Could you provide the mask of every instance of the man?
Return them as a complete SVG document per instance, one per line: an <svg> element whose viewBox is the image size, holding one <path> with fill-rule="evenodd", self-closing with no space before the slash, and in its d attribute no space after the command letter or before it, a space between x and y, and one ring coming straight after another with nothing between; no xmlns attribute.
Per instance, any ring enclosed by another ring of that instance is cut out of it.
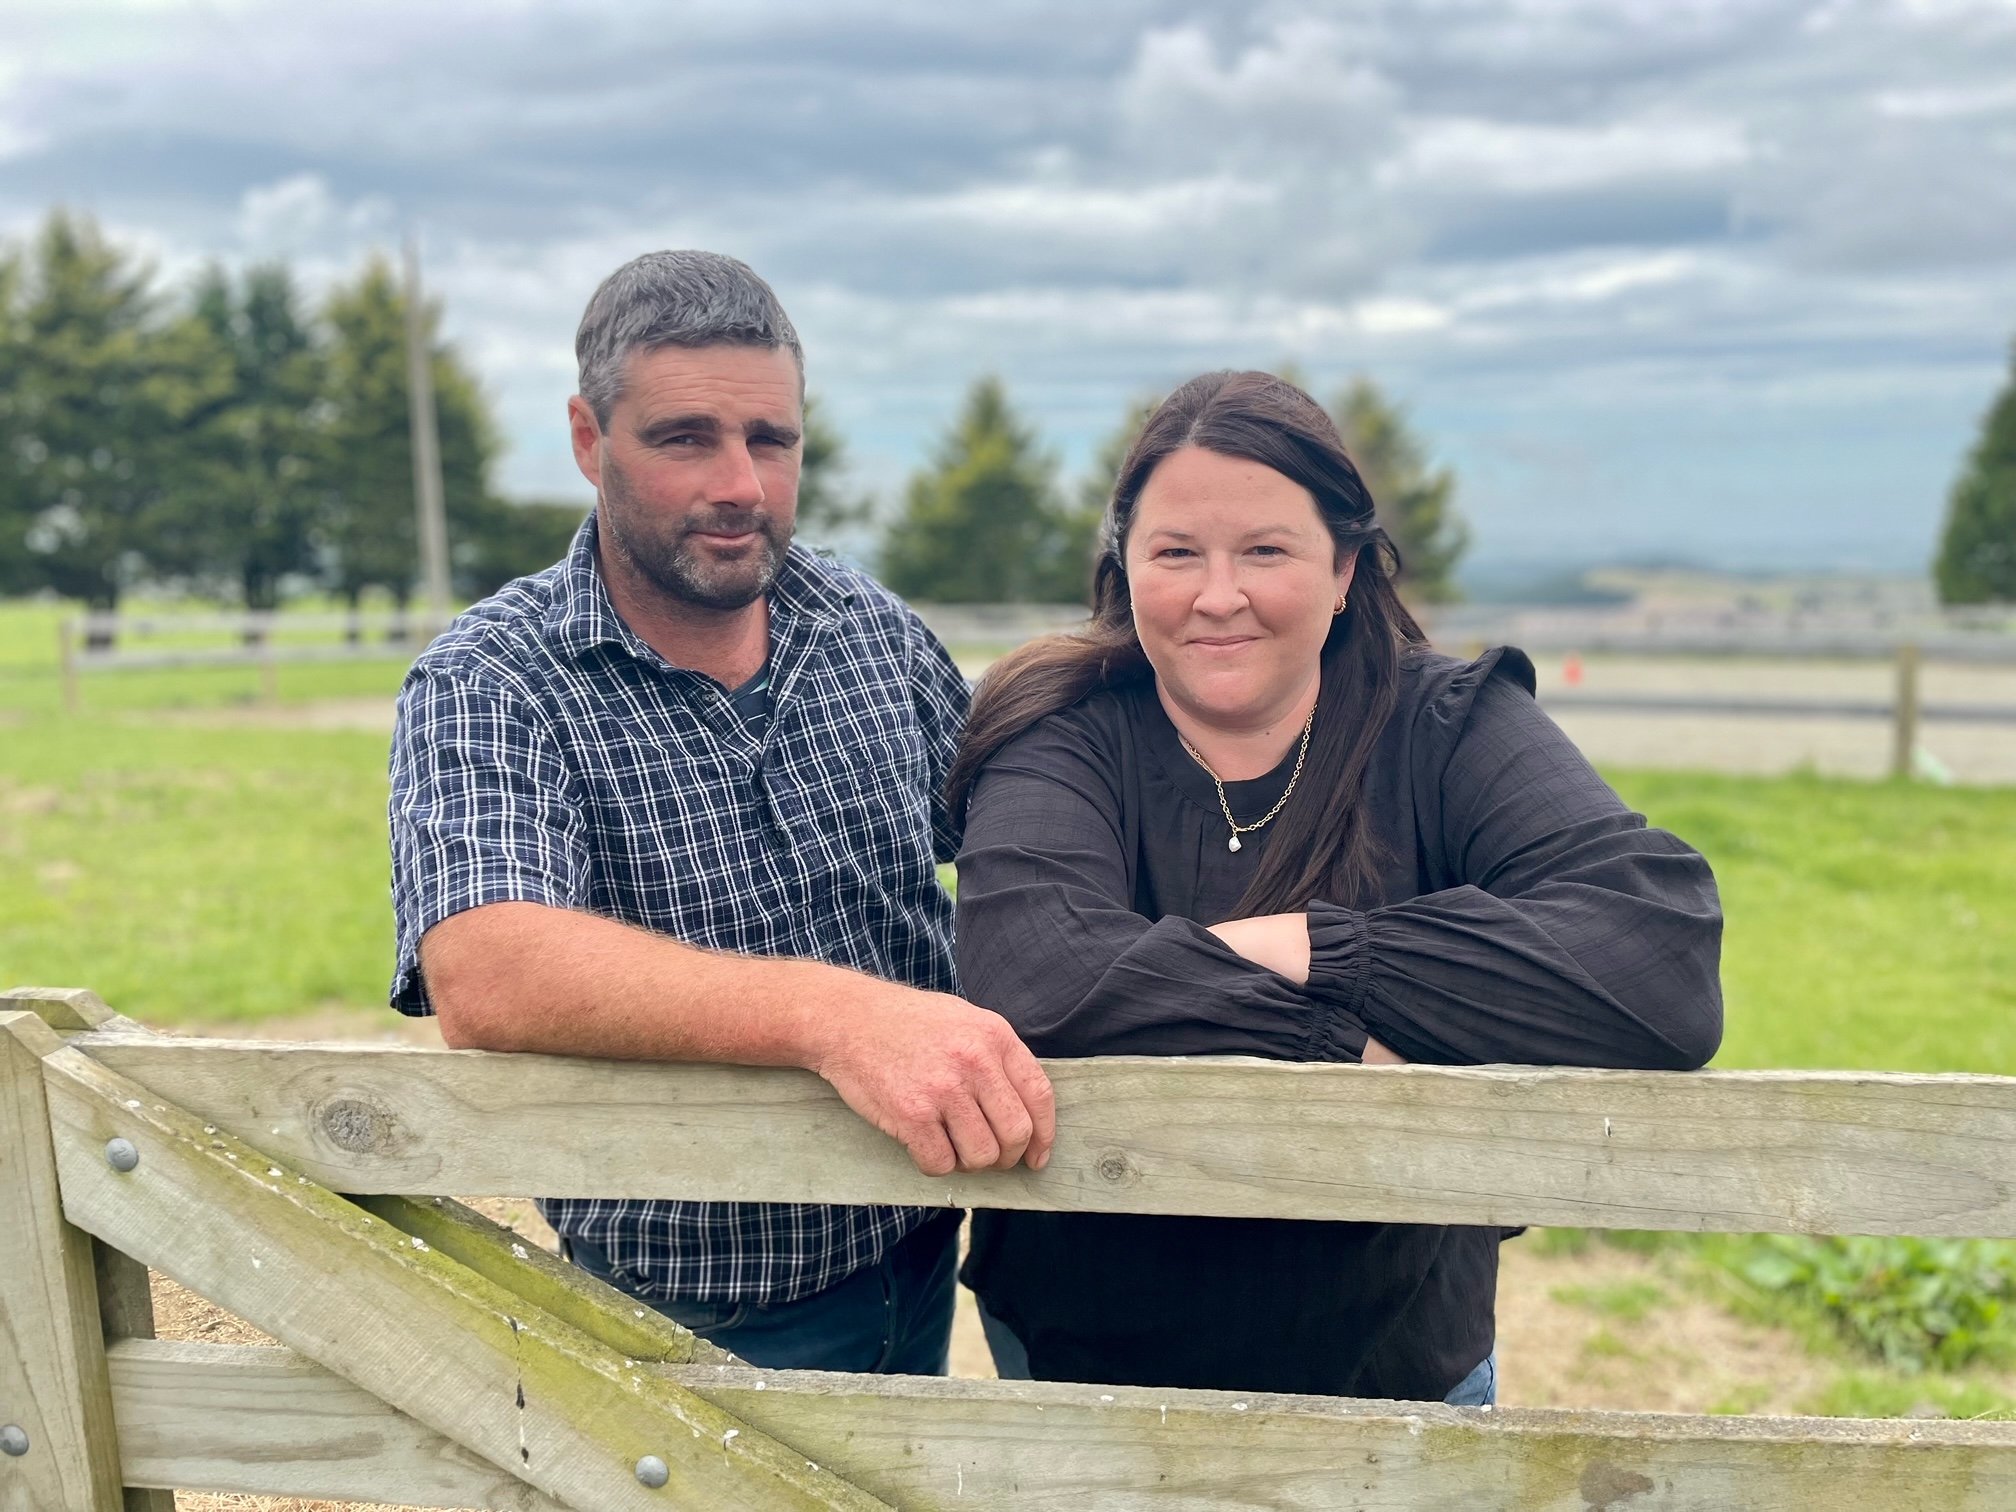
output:
<svg viewBox="0 0 2016 1512"><path fill-rule="evenodd" d="M944 650L904 604L864 576L790 545L801 457L803 351L771 289L740 261L702 252L663 252L633 260L596 290L577 333L580 392L568 405L574 455L599 500L564 561L475 605L418 659L402 691L392 757L391 833L399 957L392 1001L405 1013L436 1013L450 1046L610 1057L807 1066L931 1174L1045 1162L1054 1132L1049 1082L1002 1018L952 996L951 909L933 869L958 843L940 793L966 708L966 685ZM577 1262L757 1365L922 1373L946 1369L957 1214L943 1209L556 1199L541 1204Z"/></svg>

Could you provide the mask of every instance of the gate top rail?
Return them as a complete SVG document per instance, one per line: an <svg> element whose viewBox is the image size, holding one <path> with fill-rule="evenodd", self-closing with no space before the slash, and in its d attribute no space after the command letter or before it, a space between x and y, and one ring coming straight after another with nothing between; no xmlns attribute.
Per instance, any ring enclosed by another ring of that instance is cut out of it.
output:
<svg viewBox="0 0 2016 1512"><path fill-rule="evenodd" d="M1066 1132L1047 1171L930 1181L808 1072L616 1063L377 1046L175 1041L151 1036L84 991L0 993L0 1095L13 1137L0 1148L9 1223L0 1238L0 1419L16 1415L0 1470L0 1504L167 1512L170 1488L468 1505L653 1509L675 1502L753 1512L1097 1506L1119 1512L1436 1505L1560 1512L1628 1501L1648 1512L1714 1512L1737 1505L1815 1512L1856 1502L1908 1512L2001 1512L2016 1502L2016 1424L1879 1422L1549 1412L1053 1383L911 1380L750 1369L719 1357L681 1328L450 1201L400 1195L434 1188L891 1198L1042 1208L1412 1217L1420 1207L1487 1224L1560 1208L1579 1222L1659 1221L1665 1227L1891 1227L1957 1234L2008 1233L2016 1078L1810 1072L1658 1073L1517 1068L1299 1066L1257 1061L1132 1059L1051 1063ZM159 1270L274 1335L281 1349L159 1343L149 1339L146 1266Z"/></svg>
<svg viewBox="0 0 2016 1512"><path fill-rule="evenodd" d="M1665 1072L1505 1067L1295 1065L1239 1058L1118 1058L1046 1062L1057 1095L1059 1138L1047 1169L926 1177L810 1071L622 1062L390 1046L187 1040L92 1032L72 1040L96 1060L336 1190L363 1194L546 1193L586 1196L894 1203L1019 1209L1708 1231L2016 1237L2016 1077L1820 1071Z"/></svg>

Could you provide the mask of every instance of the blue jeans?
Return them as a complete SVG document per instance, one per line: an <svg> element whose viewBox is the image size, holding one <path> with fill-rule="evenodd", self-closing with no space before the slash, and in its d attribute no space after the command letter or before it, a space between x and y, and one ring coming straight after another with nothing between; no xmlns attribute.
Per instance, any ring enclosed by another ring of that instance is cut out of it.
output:
<svg viewBox="0 0 2016 1512"><path fill-rule="evenodd" d="M980 1320L1000 1378L1008 1380L1032 1379L1026 1347L1016 1335L982 1306L979 1310ZM1494 1348L1444 1399L1449 1405L1473 1407L1496 1404L1496 1369Z"/></svg>
<svg viewBox="0 0 2016 1512"><path fill-rule="evenodd" d="M753 1366L909 1375L946 1375L955 1292L956 1252L961 1213L953 1211L935 1215L892 1247L877 1265L863 1268L822 1291L792 1301L773 1304L639 1300ZM605 1251L579 1239L569 1242L570 1259L590 1274L628 1291L613 1274Z"/></svg>
<svg viewBox="0 0 2016 1512"><path fill-rule="evenodd" d="M1467 1407L1496 1406L1496 1358L1494 1349L1444 1399L1450 1405Z"/></svg>

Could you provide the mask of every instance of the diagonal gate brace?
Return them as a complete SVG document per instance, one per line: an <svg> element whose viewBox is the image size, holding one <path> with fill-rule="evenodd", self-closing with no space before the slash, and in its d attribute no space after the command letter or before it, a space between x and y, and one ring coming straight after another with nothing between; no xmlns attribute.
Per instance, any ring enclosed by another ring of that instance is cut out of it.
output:
<svg viewBox="0 0 2016 1512"><path fill-rule="evenodd" d="M394 1209L412 1233L290 1170L71 1047L42 1060L64 1212L69 1222L225 1307L298 1351L577 1512L665 1512L676 1505L767 1512L891 1512L885 1504L613 1346L651 1346L656 1359L677 1358L679 1331L604 1304L554 1271L529 1266L521 1279L476 1241L472 1226L444 1208L438 1220L408 1203ZM454 1254L479 1260L486 1275Z"/></svg>

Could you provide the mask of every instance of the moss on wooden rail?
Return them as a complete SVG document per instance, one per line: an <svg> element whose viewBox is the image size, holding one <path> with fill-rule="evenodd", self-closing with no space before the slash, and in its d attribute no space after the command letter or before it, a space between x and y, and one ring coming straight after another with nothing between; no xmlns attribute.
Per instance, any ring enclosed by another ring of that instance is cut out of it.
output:
<svg viewBox="0 0 2016 1512"><path fill-rule="evenodd" d="M2002 1512L2016 1505L2016 1426L1520 1411L1051 1384L892 1379L749 1370L656 1315L425 1189L596 1191L611 1168L575 1146L585 1114L622 1117L638 1152L623 1193L924 1200L1040 1208L1414 1217L1493 1223L1570 1213L1582 1225L1807 1228L1870 1222L1989 1237L2016 1223L2016 1079L1793 1073L1675 1075L1496 1068L1375 1070L1144 1059L1054 1066L1066 1138L1049 1172L928 1182L813 1077L732 1068L642 1066L394 1049L151 1042L86 992L13 995L71 1037L38 1041L64 1209L73 1219L301 1350L218 1350L129 1338L108 1353L128 1479L280 1494L442 1500L542 1512L566 1505L648 1509L680 1495L707 1507L902 1508L1297 1509L1446 1505L1517 1512L1816 1512L1859 1504L1906 1512ZM664 1498L636 1484L632 1457L648 1445L675 1475ZM140 1167L121 1175L103 1157L114 1133L140 1148ZM380 1195L342 1199L316 1177Z"/></svg>
<svg viewBox="0 0 2016 1512"><path fill-rule="evenodd" d="M1891 1512L2004 1512L2016 1499L2016 1424L1740 1418L1514 1409L1490 1412L1433 1405L1044 1383L860 1377L685 1365L659 1371L751 1420L909 1512L1001 1512L1028 1507L1147 1512L1208 1507L1224 1512L1359 1512L1366 1507L1458 1507L1479 1512L1686 1512L1837 1512L1848 1506ZM131 1422L128 1473L163 1483L201 1470L218 1488L303 1495L380 1494L403 1483L479 1506L492 1471L463 1463L434 1435L287 1350L152 1344L116 1347L111 1370L122 1422ZM330 1445L352 1445L344 1482L332 1478ZM293 1464L272 1457L277 1442L298 1446Z"/></svg>
<svg viewBox="0 0 2016 1512"><path fill-rule="evenodd" d="M668 1464L671 1494L709 1507L867 1512L880 1504L741 1421L442 1253L69 1048L43 1061L66 1211L72 1221L213 1300L564 1503L645 1510L667 1504L633 1474L639 1456L654 1453ZM133 1141L141 1158L132 1172L116 1172L103 1157L105 1142L116 1136Z"/></svg>

